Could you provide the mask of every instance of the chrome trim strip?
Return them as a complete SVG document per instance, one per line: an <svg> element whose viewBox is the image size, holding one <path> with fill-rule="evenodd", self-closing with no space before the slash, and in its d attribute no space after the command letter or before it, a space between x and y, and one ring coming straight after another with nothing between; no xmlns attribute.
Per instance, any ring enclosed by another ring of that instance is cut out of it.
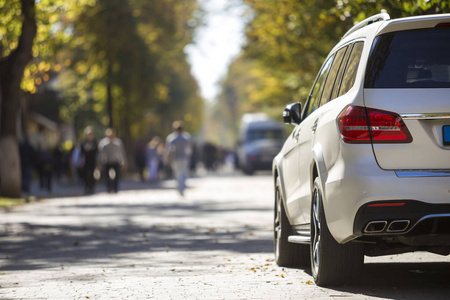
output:
<svg viewBox="0 0 450 300"><path fill-rule="evenodd" d="M414 226L412 227L414 227L421 222L427 219L433 218L450 217L450 213L446 213L442 214L435 214L427 215L418 220Z"/></svg>
<svg viewBox="0 0 450 300"><path fill-rule="evenodd" d="M393 231L389 232L386 231L382 232L368 232L364 231L364 234L369 235L373 234L374 235L378 236L395 235L404 235L409 233L419 224L423 221L428 219L437 218L441 218L450 217L450 213L446 213L442 214L432 214L424 216L421 218L411 226L409 228L406 228L406 231L398 232ZM408 224L411 225L412 223Z"/></svg>
<svg viewBox="0 0 450 300"><path fill-rule="evenodd" d="M403 119L416 120L429 120L446 119L450 119L450 112L446 113L426 113L422 114L418 113L414 113L400 114L400 115Z"/></svg>
<svg viewBox="0 0 450 300"><path fill-rule="evenodd" d="M435 214L427 215L418 220L415 224L414 223L406 233L405 231L405 234L410 232L419 224L423 221L429 219L433 218L437 218L450 217L450 213L445 213L443 214Z"/></svg>
<svg viewBox="0 0 450 300"><path fill-rule="evenodd" d="M410 224L410 220L393 220L389 225L386 231L387 232L391 232L389 233L396 232L401 232L406 231L406 230ZM397 224L399 223L403 223L407 226L404 226L404 228L395 230L391 229L390 229L393 224Z"/></svg>
<svg viewBox="0 0 450 300"><path fill-rule="evenodd" d="M368 234L372 234L381 233L385 230L388 222L386 221L372 221L368 223L364 229L364 233ZM368 229L371 224L383 224L383 228L380 230L375 230L369 231Z"/></svg>
<svg viewBox="0 0 450 300"><path fill-rule="evenodd" d="M441 170L395 170L396 175L400 178L415 177L449 177L450 175L450 170L448 169L443 169Z"/></svg>

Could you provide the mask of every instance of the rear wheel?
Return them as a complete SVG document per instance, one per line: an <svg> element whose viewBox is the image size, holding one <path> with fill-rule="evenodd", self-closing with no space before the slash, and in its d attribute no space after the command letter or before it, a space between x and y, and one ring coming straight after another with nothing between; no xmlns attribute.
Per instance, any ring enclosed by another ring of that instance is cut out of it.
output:
<svg viewBox="0 0 450 300"><path fill-rule="evenodd" d="M327 225L323 207L322 194L319 179L315 178L313 196L311 207L311 266L314 279L317 285L322 286L340 285L357 281L359 275L362 270L364 262L364 249L362 244L355 243L339 244L332 236Z"/></svg>
<svg viewBox="0 0 450 300"><path fill-rule="evenodd" d="M275 192L274 226L274 246L275 260L278 266L293 267L303 267L309 265L309 245L297 244L288 242L289 235L293 234L293 231L286 214L282 199L279 180L277 180Z"/></svg>

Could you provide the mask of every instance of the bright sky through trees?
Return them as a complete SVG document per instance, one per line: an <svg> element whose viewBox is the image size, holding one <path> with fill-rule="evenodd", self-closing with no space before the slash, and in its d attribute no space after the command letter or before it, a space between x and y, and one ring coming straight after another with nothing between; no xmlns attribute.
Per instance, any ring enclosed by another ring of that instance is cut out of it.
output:
<svg viewBox="0 0 450 300"><path fill-rule="evenodd" d="M228 66L232 59L239 53L244 40L243 30L244 28L244 20L242 16L245 8L240 1L218 0L199 0L206 14L205 25L197 30L195 38L195 44L186 46L185 50L189 57L189 60L192 66L192 73L198 80L202 96L207 100L211 101L218 95L220 86L219 81L226 75Z"/></svg>

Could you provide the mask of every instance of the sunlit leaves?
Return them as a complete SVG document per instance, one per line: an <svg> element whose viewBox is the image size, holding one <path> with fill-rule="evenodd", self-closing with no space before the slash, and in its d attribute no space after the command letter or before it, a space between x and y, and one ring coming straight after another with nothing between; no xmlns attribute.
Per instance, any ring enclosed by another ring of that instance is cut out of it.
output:
<svg viewBox="0 0 450 300"><path fill-rule="evenodd" d="M247 42L244 51L244 56L238 59L230 66L229 73L223 84L223 89L218 106L221 111L225 111L231 114L231 122L238 123L241 115L247 112L263 111L276 118L286 103L297 101L303 102L306 98L316 74L329 50L337 43L345 28L349 23L342 22L332 10L335 5L334 1L321 0L309 1L287 0L282 1L264 0L245 0L252 12L253 17L246 27ZM228 129L236 131L232 124L228 123Z"/></svg>
<svg viewBox="0 0 450 300"><path fill-rule="evenodd" d="M71 58L73 67L63 70L65 81L60 80L59 86L69 100L81 110L86 105L92 106L99 115L106 113L107 85L109 81L112 87L113 111L115 119L128 124L119 125L119 131L128 127L130 136L138 136L155 127L162 131L161 123L149 124L146 116L155 112L174 119L181 109L201 109L195 100L198 95L196 82L191 79L190 69L183 51L185 45L192 41L192 29L186 26L187 21L193 18L197 4L196 0L182 1L166 0L162 1L120 0L97 0L95 7L85 7L79 10L76 22L65 24L71 30L73 37L65 54ZM75 95L80 94L79 98L86 94L78 90L82 88L89 91L86 99L79 99ZM78 82L75 86L66 82ZM158 122L159 117L150 119Z"/></svg>
<svg viewBox="0 0 450 300"><path fill-rule="evenodd" d="M8 56L18 45L18 38L21 32L21 22L23 19L21 16L21 8L19 0L0 0L0 13L1 17L0 28L0 42L3 50L2 57Z"/></svg>
<svg viewBox="0 0 450 300"><path fill-rule="evenodd" d="M68 10L71 10L88 1L85 0L64 1L60 0L41 0L36 2L36 14L37 32L32 50L33 61L28 66L21 84L21 88L26 92L35 93L40 84L49 80L51 71L58 72L61 70L61 66L56 67L51 65L54 57L64 44L68 42L71 37L68 31L63 31L63 27L61 22L63 13ZM20 0L0 0L0 35L1 45L3 50L2 57L9 56L18 44L18 39L21 33L21 25L23 18L21 14ZM42 68L41 62L46 62L46 67Z"/></svg>
<svg viewBox="0 0 450 300"><path fill-rule="evenodd" d="M222 85L223 91L218 106L221 111L229 112L233 111L233 122L237 122L240 115L246 112L266 110L272 112L275 107L282 107L287 103L296 101L305 102L314 79L324 59L331 49L354 23L385 10L394 18L431 13L442 13L450 11L450 2L435 0L406 0L402 1L394 0L336 0L285 0L281 1L269 0L243 0L248 6L253 17L247 25L245 32L247 40L243 57L236 60L230 67L228 76Z"/></svg>
<svg viewBox="0 0 450 300"><path fill-rule="evenodd" d="M108 121L106 115L107 84L111 86L111 94L114 100L114 117L120 122L119 127L133 136L142 135L151 128L164 131L169 130L171 121L176 118L186 119L188 129L198 129L202 120L201 114L203 102L199 95L197 83L192 76L183 50L186 45L192 42L195 25L200 23L197 0L45 0L38 0L36 4L36 14L37 32L32 50L32 60L25 69L21 85L22 90L33 94L46 87L57 88L65 105L61 106L61 117L69 122L91 110L97 114L96 121L101 120L105 126ZM18 45L22 21L20 0L0 0L0 28L1 58L10 55ZM168 121L167 129L163 129L160 122L161 118ZM149 124L147 115L158 114L166 117L153 116ZM196 114L196 118L188 117Z"/></svg>
<svg viewBox="0 0 450 300"><path fill-rule="evenodd" d="M357 22L362 20L372 15L385 11L393 18L406 17L410 16L434 13L446 13L450 12L450 4L448 1L432 0L404 0L400 1L394 0L386 0L370 1L364 0L342 1L341 0L337 2L336 10L338 15L343 19L349 18Z"/></svg>
<svg viewBox="0 0 450 300"><path fill-rule="evenodd" d="M278 103L285 103L293 100L298 94L302 100L306 98L308 91L307 87L311 85L314 75L318 70L328 52L339 39L347 25L341 21L332 11L335 5L334 1L319 0L311 1L298 1L294 0L278 1L264 1L246 0L254 14L254 18L248 25L246 31L247 38L246 55L261 62L269 69L273 70L270 74L275 74L281 89L287 89L283 97L279 98Z"/></svg>

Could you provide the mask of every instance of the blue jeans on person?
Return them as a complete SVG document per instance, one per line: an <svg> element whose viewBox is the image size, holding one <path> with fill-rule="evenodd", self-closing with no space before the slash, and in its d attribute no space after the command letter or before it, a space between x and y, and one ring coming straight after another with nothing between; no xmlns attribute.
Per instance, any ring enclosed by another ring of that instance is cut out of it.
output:
<svg viewBox="0 0 450 300"><path fill-rule="evenodd" d="M172 167L176 181L177 181L177 188L178 192L182 195L184 195L184 191L186 188L186 182L188 175L188 159L175 159L172 163Z"/></svg>

